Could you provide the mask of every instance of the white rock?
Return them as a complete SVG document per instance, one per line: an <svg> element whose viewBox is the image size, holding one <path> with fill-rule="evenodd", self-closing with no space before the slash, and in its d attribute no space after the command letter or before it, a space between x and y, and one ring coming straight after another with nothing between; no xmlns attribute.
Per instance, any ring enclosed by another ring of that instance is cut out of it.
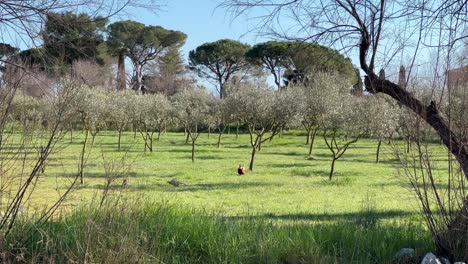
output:
<svg viewBox="0 0 468 264"><path fill-rule="evenodd" d="M432 253L427 253L424 257L422 261L421 260L421 264L442 264L442 262Z"/></svg>

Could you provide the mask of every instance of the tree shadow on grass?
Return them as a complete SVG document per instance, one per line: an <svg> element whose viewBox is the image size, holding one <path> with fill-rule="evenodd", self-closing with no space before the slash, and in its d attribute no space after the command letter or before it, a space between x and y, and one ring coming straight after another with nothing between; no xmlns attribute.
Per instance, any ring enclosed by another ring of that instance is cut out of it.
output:
<svg viewBox="0 0 468 264"><path fill-rule="evenodd" d="M220 156L209 155L203 156L205 155L198 155L200 156L195 156L196 161L197 159L202 160L219 160L226 159L223 156L219 155Z"/></svg>
<svg viewBox="0 0 468 264"><path fill-rule="evenodd" d="M391 181L393 182L378 183L372 184L372 186L379 187L398 187L411 191L413 190L413 187L409 181ZM440 183L434 183L434 186L439 190L446 190L449 188L448 183L442 183L438 182Z"/></svg>
<svg viewBox="0 0 468 264"><path fill-rule="evenodd" d="M294 163L296 164L262 164L262 166L272 168L307 168L305 167L310 168L316 166L315 164L299 163L300 164Z"/></svg>
<svg viewBox="0 0 468 264"><path fill-rule="evenodd" d="M293 151L285 152L281 152L275 151L273 152L264 152L269 155L274 155L291 156L297 156L302 157L307 156L307 153Z"/></svg>
<svg viewBox="0 0 468 264"><path fill-rule="evenodd" d="M357 212L343 213L309 213L287 214L278 214L270 213L262 214L251 216L230 216L225 218L232 220L258 219L281 220L292 220L323 221L354 221L362 219L363 217L370 218L377 220L390 219L395 219L413 216L418 213L400 210L387 210L385 211Z"/></svg>
<svg viewBox="0 0 468 264"><path fill-rule="evenodd" d="M133 185L130 178L130 182L127 186L123 187L117 182L109 188L112 189L119 189L124 188L130 191L151 191L174 192L174 193L181 192L188 192L207 191L224 190L243 189L250 188L263 187L281 186L283 185L274 183L254 182L249 182L233 183L229 182L219 183L205 183L191 184L189 183L183 184L178 187L172 186L167 183L137 184ZM106 186L103 184L99 184L92 186L85 186L82 188L90 188L99 190L103 190Z"/></svg>

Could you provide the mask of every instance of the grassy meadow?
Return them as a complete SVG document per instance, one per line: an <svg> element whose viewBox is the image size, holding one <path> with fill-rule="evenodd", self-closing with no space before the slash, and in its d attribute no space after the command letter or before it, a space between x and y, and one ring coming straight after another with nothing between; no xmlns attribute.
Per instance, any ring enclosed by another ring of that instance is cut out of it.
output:
<svg viewBox="0 0 468 264"><path fill-rule="evenodd" d="M124 170L125 177L121 177L112 183L111 191L114 195L122 193L142 195L148 198L176 203L185 207L219 211L224 214L237 216L257 214L275 216L279 219L300 218L312 221L344 220L365 206L380 212L382 220L409 219L418 208L416 201L404 177L398 176L395 167L396 163L390 149L385 145L382 150L380 163L375 163L375 154L377 142L374 140L362 139L349 149L337 163L334 178L329 182L328 177L331 161L331 154L324 144L321 137L317 138L313 155L314 160L307 160L308 149L305 144L305 137L288 134L264 144L257 157L254 171L242 176L237 176L237 166L241 163L248 167L250 156L250 148L248 135L239 135L237 140L234 134L224 136L221 148L216 147L217 135L202 134L196 144L196 162L191 162L191 144L185 144L185 138L182 133L169 133L162 135L160 141L154 141L155 148L152 153L143 151L143 141L138 133L135 141L131 132L124 135L122 151L117 151L117 135L113 132L103 132L97 135L94 147L88 149L88 154L83 185L79 184L68 203L74 205L100 195L106 184L104 164L116 161L114 175ZM54 194L58 196L76 173L79 161L82 139L80 135L74 137L72 144L64 140L66 146L50 158L35 197L32 201L34 206L38 208L54 200ZM185 183L178 187L171 186L166 182L175 179ZM128 178L129 185L122 189L122 178Z"/></svg>
<svg viewBox="0 0 468 264"><path fill-rule="evenodd" d="M83 184L78 183L52 221L40 226L33 225L34 214L54 202L76 176L83 136L75 131L72 143L68 134L57 147L58 151L51 156L25 210L28 214L13 232L11 238L18 241L27 241L16 254L27 258L31 262L90 262L109 263L126 262L179 263L387 263L401 247L414 247L422 254L433 247L429 233L425 231L423 219L418 215L418 204L404 176L399 176L396 169L397 163L389 146L383 144L379 163L375 163L376 139L362 139L352 146L337 163L334 178L330 181L328 177L332 156L319 135L316 140L312 159L307 159L308 147L301 132L291 131L264 144L257 156L255 170L243 176L237 176L237 166L241 163L247 166L250 158L249 135L229 133L223 136L221 148L216 148L217 134L201 134L196 145L196 161L191 162L191 144L185 144L184 133L165 133L154 144L154 151L144 153L142 137L126 131L122 140L122 150L117 152L117 132L106 131L98 133L93 147L89 148ZM108 199L101 210L96 209L109 178L113 179L109 188ZM182 182L182 186L174 187L166 182L174 179ZM128 186L121 185L124 178L128 178Z"/></svg>

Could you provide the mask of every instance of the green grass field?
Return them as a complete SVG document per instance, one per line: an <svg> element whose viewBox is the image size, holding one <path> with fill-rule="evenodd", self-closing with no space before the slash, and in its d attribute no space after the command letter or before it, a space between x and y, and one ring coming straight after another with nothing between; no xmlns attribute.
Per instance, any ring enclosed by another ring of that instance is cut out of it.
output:
<svg viewBox="0 0 468 264"><path fill-rule="evenodd" d="M162 136L160 141L155 143L155 150L151 153L143 153L143 143L139 136L134 141L131 132L125 135L125 145L123 151L117 152L116 134L112 132L101 132L98 136L87 162L83 186L79 184L68 204L74 205L100 194L106 183L104 163L109 163L113 159L119 162L124 155L129 168L127 175L130 184L125 188L121 188L122 178L113 183L112 193L136 194L157 200L165 200L188 207L221 212L228 215L239 216L257 214L271 216L279 219L298 218L313 221L326 221L345 220L363 208L371 205L373 209L379 212L381 220L402 220L410 218L419 208L408 186L405 178L397 175L395 168L396 163L389 147L383 147L380 163L376 164L374 160L376 145L374 140L362 139L349 149L337 164L335 176L330 182L328 178L331 154L318 136L312 160L307 159L308 150L303 136L284 135L263 146L257 157L255 170L243 176L238 176L236 170L239 163L248 164L250 156L250 147L247 135L240 135L237 140L234 135L224 135L221 148L216 148L216 135L212 134L210 139L206 134L201 135L196 147L196 161L191 163L191 144L184 144L184 134L168 133ZM32 199L36 205L44 204L53 200L54 193L58 195L66 184L75 176L79 161L78 157L81 146L81 137L76 137L74 142L52 156L37 191L37 198ZM185 184L174 188L166 182L174 178Z"/></svg>
<svg viewBox="0 0 468 264"><path fill-rule="evenodd" d="M307 158L308 146L304 145L306 138L294 130L263 145L257 157L255 170L239 177L236 170L239 163L248 164L250 156L249 135L225 134L221 148L216 148L217 134L202 134L197 142L195 163L191 161L191 144L184 144L185 138L182 133L167 133L154 143L154 152L144 154L142 137L133 138L133 133L124 133L122 152L117 150L117 134L113 132L99 132L87 162L83 184L78 184L52 222L35 230L39 234L49 231L50 244L72 239L62 232L74 225L86 225L86 217L79 215L93 201L99 201L106 183L105 167L114 164L114 170L109 175L116 177L126 168L124 176L115 179L110 188L109 200L120 198L145 202L129 202L140 217L152 217L150 224L139 218L138 223L122 229L135 236L127 241L141 241L140 233L150 234L154 224L158 226L158 238L150 238L151 249L144 243L143 250L150 258L145 257L135 262L151 261L153 256L163 263L342 263L387 262L400 247L414 247L423 252L433 247L429 233L424 230L424 223L418 212L418 204L404 176L399 176L395 168L397 164L389 146L383 145L380 164L374 161L377 142L371 139L362 139L352 146L337 163L335 175L331 182L328 178L331 156L321 137L317 137L312 161ZM39 210L56 199L76 175L83 136L76 132L72 144L66 137L58 147L59 151L52 155L44 173L39 179L27 210L31 212ZM119 238L102 235L108 232L113 234L122 227L104 221L110 216L101 216L95 223L102 221L102 230L95 237L105 236L105 246L90 253L72 245L67 249L79 255L68 259L80 259L79 254L90 255L90 261L105 262L128 260L128 255L117 255L117 259L104 257L102 249L115 250L109 240ZM24 236L24 226L34 229L26 220L23 227L15 231L15 236ZM177 188L166 183L172 178L185 183ZM235 248L234 251L215 249L207 252L205 247ZM28 255L42 251L37 246L30 246ZM168 209L150 211L146 204ZM76 241L82 241L87 234L77 234ZM129 186L121 186L124 177L129 179ZM38 235L34 243L43 243L43 237ZM65 256L51 258L65 262ZM34 259L40 263L44 259Z"/></svg>

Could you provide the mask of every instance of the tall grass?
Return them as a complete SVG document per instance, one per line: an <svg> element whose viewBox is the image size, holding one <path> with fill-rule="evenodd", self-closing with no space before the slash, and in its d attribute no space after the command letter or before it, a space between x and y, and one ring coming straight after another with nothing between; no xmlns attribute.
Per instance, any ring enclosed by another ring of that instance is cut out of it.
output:
<svg viewBox="0 0 468 264"><path fill-rule="evenodd" d="M337 223L323 224L311 223L294 217L286 221L274 219L274 215L252 215L238 217L226 216L221 213L209 213L194 209L185 209L179 206L165 203L154 203L131 200L116 205L108 201L100 210L97 206L81 207L64 216L55 218L41 226L34 226L34 218L24 218L17 225L2 248L4 259L34 263L277 263L390 263L393 254L403 247L412 247L424 252L433 248L429 234L418 225L413 225L408 222L380 223L369 225L361 225L362 217L373 217L367 208L354 219Z"/></svg>

